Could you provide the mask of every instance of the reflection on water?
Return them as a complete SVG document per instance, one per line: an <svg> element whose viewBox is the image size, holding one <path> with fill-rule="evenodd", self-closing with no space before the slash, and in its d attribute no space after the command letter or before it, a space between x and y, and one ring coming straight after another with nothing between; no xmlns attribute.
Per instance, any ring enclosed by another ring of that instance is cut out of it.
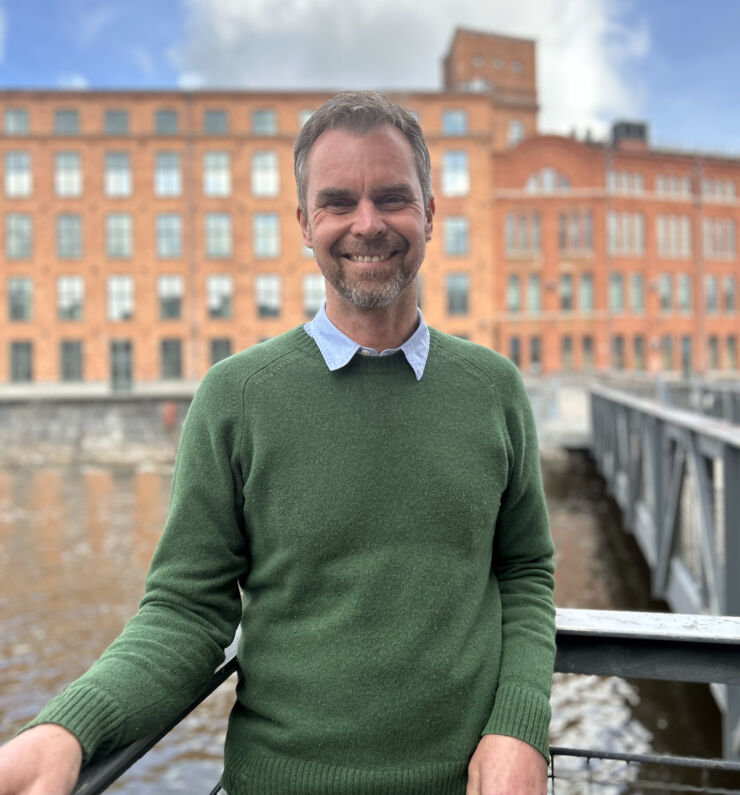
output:
<svg viewBox="0 0 740 795"><path fill-rule="evenodd" d="M166 468L89 468L0 470L0 575L4 597L0 604L0 738L12 734L67 682L88 668L137 607L150 558L160 534L168 502L171 474ZM551 740L556 745L648 752L653 751L715 756L720 754L719 715L706 687L672 683L628 682L620 679L555 675ZM617 516L590 464L581 456L548 461L544 467L548 503L558 554L556 601L559 606L651 610L666 608L649 600L646 568L620 535ZM218 779L228 711L234 686L229 682L118 782L111 791L130 793L207 792ZM557 792L581 792L577 785L559 786ZM620 786L606 789L615 792L632 791Z"/></svg>

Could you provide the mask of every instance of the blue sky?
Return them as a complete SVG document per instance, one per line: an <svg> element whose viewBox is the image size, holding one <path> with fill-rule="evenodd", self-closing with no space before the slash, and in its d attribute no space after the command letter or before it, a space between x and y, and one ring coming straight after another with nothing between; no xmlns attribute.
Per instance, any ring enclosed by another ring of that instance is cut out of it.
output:
<svg viewBox="0 0 740 795"><path fill-rule="evenodd" d="M0 0L0 85L7 87L160 88L164 87L331 88L357 87L437 89L441 82L439 62L457 25L537 39L542 130L566 133L573 129L604 137L614 118L647 119L654 144L740 154L740 0L525 0L427 0L421 15L418 0Z"/></svg>

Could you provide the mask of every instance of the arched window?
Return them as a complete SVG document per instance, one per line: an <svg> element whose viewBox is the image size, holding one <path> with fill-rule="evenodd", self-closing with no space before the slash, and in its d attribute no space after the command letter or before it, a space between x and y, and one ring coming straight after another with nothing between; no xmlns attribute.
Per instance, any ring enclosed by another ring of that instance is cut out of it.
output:
<svg viewBox="0 0 740 795"><path fill-rule="evenodd" d="M531 175L526 182L526 190L530 193L544 193L549 194L559 192L566 192L570 190L571 184L567 176L551 167L544 167L539 171Z"/></svg>

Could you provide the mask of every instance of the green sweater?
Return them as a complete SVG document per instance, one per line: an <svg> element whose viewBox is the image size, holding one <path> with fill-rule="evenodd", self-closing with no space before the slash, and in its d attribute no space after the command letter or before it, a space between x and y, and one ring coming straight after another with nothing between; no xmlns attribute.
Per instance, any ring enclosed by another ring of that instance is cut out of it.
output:
<svg viewBox="0 0 740 795"><path fill-rule="evenodd" d="M202 689L241 619L240 676L226 741L224 784L230 795L464 793L467 762L483 732L522 737L547 756L549 693L554 654L553 551L541 481L536 435L526 394L514 365L495 352L434 331L424 377L418 383L401 353L381 358L357 356L344 368L330 373L312 339L299 327L214 366L199 388L184 426L174 474L171 507L138 613L95 665L50 703L34 721L61 723L79 738L87 756L132 740L166 721ZM249 597L242 608L238 584Z"/></svg>

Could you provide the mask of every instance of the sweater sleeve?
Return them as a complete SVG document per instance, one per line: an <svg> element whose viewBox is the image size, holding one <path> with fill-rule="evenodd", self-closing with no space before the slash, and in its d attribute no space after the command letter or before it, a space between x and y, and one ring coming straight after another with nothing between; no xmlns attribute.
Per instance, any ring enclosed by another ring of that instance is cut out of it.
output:
<svg viewBox="0 0 740 795"><path fill-rule="evenodd" d="M501 503L494 538L492 573L497 578L502 608L502 654L499 680L493 710L482 734L503 734L523 739L535 747L548 759L549 700L555 651L555 635L553 595L554 552L543 489L538 445L534 420L526 391L518 373L514 373L502 390L501 399L511 448L508 481Z"/></svg>
<svg viewBox="0 0 740 795"><path fill-rule="evenodd" d="M164 725L201 693L232 638L242 612L238 582L245 574L247 558L243 518L239 438L242 410L242 389L224 374L226 368L216 367L209 373L196 394L184 424L174 472L170 512L147 577L146 590L137 612L98 661L47 705L26 728L46 722L64 726L80 740L86 761L99 750L112 750Z"/></svg>

